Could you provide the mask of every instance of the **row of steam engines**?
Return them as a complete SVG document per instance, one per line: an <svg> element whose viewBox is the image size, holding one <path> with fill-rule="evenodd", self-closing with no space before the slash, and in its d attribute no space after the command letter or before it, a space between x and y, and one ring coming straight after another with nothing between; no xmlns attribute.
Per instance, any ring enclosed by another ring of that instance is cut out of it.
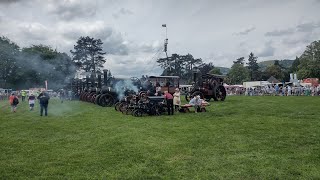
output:
<svg viewBox="0 0 320 180"><path fill-rule="evenodd" d="M108 70L104 70L103 73L99 73L95 76L94 74L87 74L85 78L79 79L74 79L71 84L71 88L76 97L83 101L90 102L104 107L108 107L113 106L117 102L123 98L132 94L136 94L142 91L146 92L150 91L152 87L151 83L143 82L139 79L134 77L125 79L126 78L120 78L108 77Z"/></svg>

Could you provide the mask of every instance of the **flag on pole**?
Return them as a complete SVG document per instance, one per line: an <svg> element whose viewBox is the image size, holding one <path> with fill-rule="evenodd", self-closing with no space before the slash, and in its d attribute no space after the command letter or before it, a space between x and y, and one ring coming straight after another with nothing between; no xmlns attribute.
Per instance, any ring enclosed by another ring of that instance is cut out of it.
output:
<svg viewBox="0 0 320 180"><path fill-rule="evenodd" d="M48 89L48 81L46 79L45 83L45 87L47 91Z"/></svg>
<svg viewBox="0 0 320 180"><path fill-rule="evenodd" d="M166 24L162 24L162 27L166 27Z"/></svg>

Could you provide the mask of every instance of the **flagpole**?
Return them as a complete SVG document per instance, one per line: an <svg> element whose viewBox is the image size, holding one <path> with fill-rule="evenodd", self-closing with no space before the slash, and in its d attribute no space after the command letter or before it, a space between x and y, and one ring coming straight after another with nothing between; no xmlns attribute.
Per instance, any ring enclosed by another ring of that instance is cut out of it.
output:
<svg viewBox="0 0 320 180"><path fill-rule="evenodd" d="M166 28L166 39L168 39L167 36L167 25Z"/></svg>

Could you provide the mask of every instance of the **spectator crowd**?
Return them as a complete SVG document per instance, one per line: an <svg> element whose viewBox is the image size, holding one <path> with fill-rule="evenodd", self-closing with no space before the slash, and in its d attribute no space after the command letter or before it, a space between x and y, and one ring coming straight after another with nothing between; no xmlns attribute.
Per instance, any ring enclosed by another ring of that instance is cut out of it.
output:
<svg viewBox="0 0 320 180"><path fill-rule="evenodd" d="M292 86L288 85L284 86L280 86L276 84L277 85L269 86L259 86L247 88L237 86L235 87L226 87L227 96L228 95L236 95L255 96L283 96L319 96L320 94L320 85L316 86Z"/></svg>

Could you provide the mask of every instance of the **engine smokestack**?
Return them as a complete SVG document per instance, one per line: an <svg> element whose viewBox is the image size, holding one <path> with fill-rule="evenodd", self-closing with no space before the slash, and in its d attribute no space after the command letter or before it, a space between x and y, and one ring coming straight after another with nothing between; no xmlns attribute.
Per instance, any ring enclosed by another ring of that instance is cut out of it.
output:
<svg viewBox="0 0 320 180"><path fill-rule="evenodd" d="M101 78L101 74L98 74L98 88L101 89L102 84L101 80L102 82Z"/></svg>
<svg viewBox="0 0 320 180"><path fill-rule="evenodd" d="M104 81L104 85L107 86L108 76L108 70L106 69L104 70L103 71Z"/></svg>

